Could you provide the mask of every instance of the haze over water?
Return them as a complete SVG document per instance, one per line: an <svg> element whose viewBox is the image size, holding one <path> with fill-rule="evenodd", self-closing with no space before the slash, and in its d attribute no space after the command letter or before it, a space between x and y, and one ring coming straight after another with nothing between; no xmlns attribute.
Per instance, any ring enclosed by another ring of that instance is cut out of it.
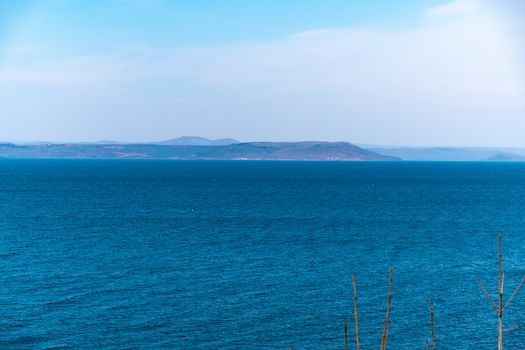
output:
<svg viewBox="0 0 525 350"><path fill-rule="evenodd" d="M46 160L0 160L0 348L5 349L37 348L42 349L288 349L292 343L299 349L341 349L344 317L352 330L352 274L357 273L363 348L379 346L388 288L388 268L395 267L389 347L393 349L422 349L428 336L428 301L434 300L438 346L442 349L495 349L498 320L475 281L482 276L490 292L495 293L497 270L497 230L504 230L505 281L507 297L524 273L524 250L525 163L326 162L228 162ZM525 295L521 293L507 311L506 328L525 321ZM525 348L525 329L521 328L505 335L506 349Z"/></svg>

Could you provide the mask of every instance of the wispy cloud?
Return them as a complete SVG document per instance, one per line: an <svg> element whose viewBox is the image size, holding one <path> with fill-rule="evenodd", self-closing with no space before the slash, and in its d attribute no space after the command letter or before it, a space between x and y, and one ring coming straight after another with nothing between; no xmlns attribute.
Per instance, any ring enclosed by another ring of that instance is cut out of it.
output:
<svg viewBox="0 0 525 350"><path fill-rule="evenodd" d="M426 15L433 18L440 17L457 16L476 13L482 10L483 6L480 0L455 0L449 3L431 8L427 10Z"/></svg>
<svg viewBox="0 0 525 350"><path fill-rule="evenodd" d="M73 56L69 57L51 58L21 62L13 60L7 63L0 64L0 80L6 83L34 83L51 85L56 87L61 85L76 86L109 83L116 83L137 81L145 79L167 78L187 75L191 73L185 65L177 62L177 56L166 55L162 57L152 57L141 55L118 54ZM17 47L14 52L21 52Z"/></svg>
<svg viewBox="0 0 525 350"><path fill-rule="evenodd" d="M329 29L300 33L269 43L229 47L218 54L212 64L202 69L199 77L204 83L222 88L227 87L234 89L253 89L259 92L277 92L287 93L328 91L332 93L353 96L367 95L378 99L385 95L404 93L406 97L425 94L425 98L443 98L454 100L458 96L497 96L511 92L513 96L521 91L521 81L514 76L518 64L509 42L501 36L497 27L488 16L481 14L452 21L436 21L415 28L394 30L377 27ZM405 101L401 106L407 105L411 101Z"/></svg>
<svg viewBox="0 0 525 350"><path fill-rule="evenodd" d="M143 136L152 139L172 136L162 133L172 125L186 128L178 133L205 134L218 137L226 135L244 139L285 138L308 139L335 139L394 144L479 144L482 138L485 144L502 144L503 134L508 145L522 143L522 134L507 131L525 129L525 90L524 78L518 74L522 66L513 38L493 13L490 0L458 0L428 10L418 25L401 29L372 26L321 29L298 33L262 43L242 43L193 49L162 48L145 45L128 45L100 55L38 57L33 60L6 59L0 62L0 87L10 94L29 98L28 88L44 91L48 87L62 91L73 103L66 105L68 118L75 118L76 109L95 110L102 125L113 119L115 125L127 124L129 115L133 115L138 125L148 125L154 113L158 124L157 134ZM47 101L39 95L33 107L24 107L24 115L45 113L56 101ZM3 111L16 111L15 102L5 101ZM113 84L119 86L118 96L109 88ZM23 54L25 49L11 50ZM92 97L83 103L86 94Z"/></svg>
<svg viewBox="0 0 525 350"><path fill-rule="evenodd" d="M37 54L43 50L42 45L32 44L19 44L17 45L0 47L0 56L7 56L7 58L24 56L28 56L32 55Z"/></svg>

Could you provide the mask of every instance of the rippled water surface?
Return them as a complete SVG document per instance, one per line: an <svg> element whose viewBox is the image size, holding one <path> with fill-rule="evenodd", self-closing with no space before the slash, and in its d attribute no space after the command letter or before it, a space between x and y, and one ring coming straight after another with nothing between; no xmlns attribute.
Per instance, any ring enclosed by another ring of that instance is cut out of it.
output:
<svg viewBox="0 0 525 350"><path fill-rule="evenodd" d="M388 269L395 266L389 349L423 349L429 333L428 303L431 298L435 303L436 331L440 349L496 349L497 326L496 316L477 285L476 278L482 276L491 294L496 292L497 230L504 231L505 292L507 297L525 271L525 163L297 162L221 162L49 160L0 160L0 349L272 349L338 349L343 349L343 319L348 318L352 330L352 274L357 272L361 330L363 349L378 348L388 291ZM505 335L505 349L525 349L525 290L507 310L506 327L522 323L522 327Z"/></svg>

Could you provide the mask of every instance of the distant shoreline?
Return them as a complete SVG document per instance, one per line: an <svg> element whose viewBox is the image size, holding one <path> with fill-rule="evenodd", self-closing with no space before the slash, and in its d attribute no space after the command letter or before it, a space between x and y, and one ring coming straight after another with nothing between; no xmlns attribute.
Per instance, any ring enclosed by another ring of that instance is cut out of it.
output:
<svg viewBox="0 0 525 350"><path fill-rule="evenodd" d="M398 157L385 155L362 148L347 142L258 142L238 143L226 145L177 145L155 144L53 144L31 145L0 144L0 157L9 158L62 159L159 159L182 160L276 160L321 161L399 161Z"/></svg>
<svg viewBox="0 0 525 350"><path fill-rule="evenodd" d="M276 161L442 161L479 161L502 162L525 162L525 148L453 147L412 147L360 146L347 142L302 141L298 142L239 142L233 139L212 140L195 137L187 137L153 143L120 143L109 141L89 143L40 143L26 144L0 143L0 158L49 159L124 159L191 160Z"/></svg>

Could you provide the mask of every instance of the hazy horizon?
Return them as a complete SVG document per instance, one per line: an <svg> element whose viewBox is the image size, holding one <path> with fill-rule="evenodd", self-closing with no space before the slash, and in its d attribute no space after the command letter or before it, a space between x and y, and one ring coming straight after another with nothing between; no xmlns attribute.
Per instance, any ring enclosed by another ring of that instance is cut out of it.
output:
<svg viewBox="0 0 525 350"><path fill-rule="evenodd" d="M183 135L200 135L213 139L228 137L245 141L345 141L357 144L427 147L525 147L522 132L525 128L524 3L517 0L450 0L356 1L334 0L319 2L298 0L253 2L230 0L218 4L212 1L119 0L80 2L52 0L22 0L0 4L0 139L9 142L47 141L52 142L85 142L103 140L126 142L149 142L169 139Z"/></svg>
<svg viewBox="0 0 525 350"><path fill-rule="evenodd" d="M473 149L494 149L498 150L511 149L525 149L525 146L491 146L477 145L469 146L431 145L424 145L424 146L409 144L396 145L386 144L356 143L349 140L322 140L316 139L278 140L256 139L252 140L231 138L232 137L223 137L213 138L197 135L182 135L164 139L139 141L135 140L127 140L125 141L116 139L72 140L65 140L61 141L51 140L10 140L0 139L0 143L7 143L23 145L40 144L76 144L103 143L105 142L127 144L154 144L186 137L193 138L203 138L212 141L231 139L241 143L274 142L294 143L295 142L326 142L330 143L343 142L350 143L366 149L383 148L412 148L416 149L435 148L455 148L460 149L464 148Z"/></svg>

